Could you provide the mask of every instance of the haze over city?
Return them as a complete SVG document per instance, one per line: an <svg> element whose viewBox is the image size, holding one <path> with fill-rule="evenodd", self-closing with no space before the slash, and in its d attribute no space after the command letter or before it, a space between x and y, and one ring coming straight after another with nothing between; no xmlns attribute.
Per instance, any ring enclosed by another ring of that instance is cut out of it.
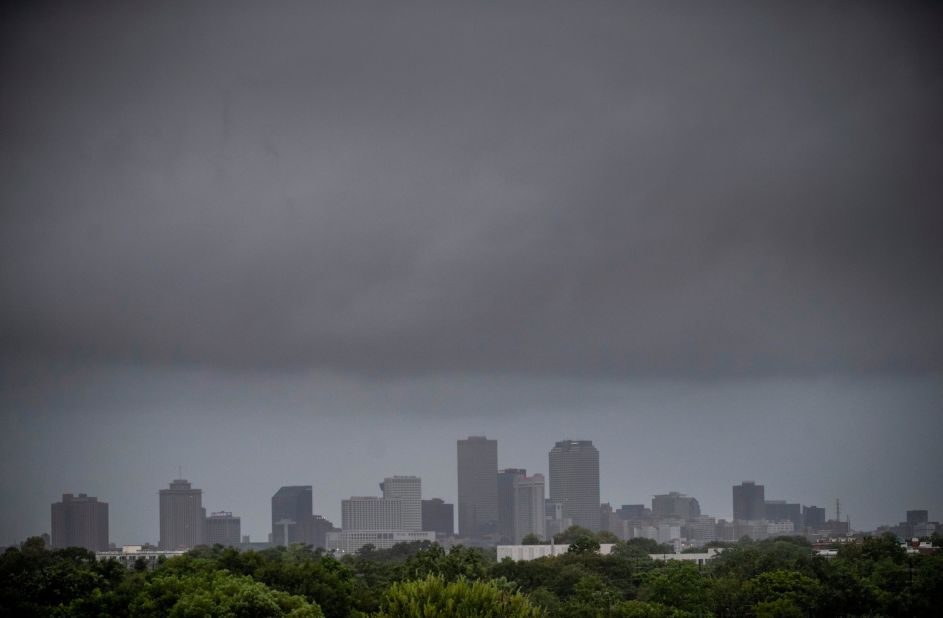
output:
<svg viewBox="0 0 943 618"><path fill-rule="evenodd" d="M271 530L270 498L282 485L312 485L314 511L339 524L342 498L378 494L377 483L391 475L421 476L423 496L456 501L456 440L475 434L498 439L498 465L548 474L548 452L559 439L592 440L600 452L600 499L617 507L676 490L697 498L705 514L731 517L731 486L749 478L765 484L767 496L832 509L837 497L857 530L897 523L908 508L943 514L943 456L938 439L943 410L943 55L938 35L939 9L921 4L796 5L605 3L347 5L327 3L71 4L37 2L2 8L0 27L0 546L49 531L50 505L66 493L87 493L108 502L112 543L158 542L158 492L181 473L202 490L206 511L228 510L242 517L242 532L261 542Z"/></svg>

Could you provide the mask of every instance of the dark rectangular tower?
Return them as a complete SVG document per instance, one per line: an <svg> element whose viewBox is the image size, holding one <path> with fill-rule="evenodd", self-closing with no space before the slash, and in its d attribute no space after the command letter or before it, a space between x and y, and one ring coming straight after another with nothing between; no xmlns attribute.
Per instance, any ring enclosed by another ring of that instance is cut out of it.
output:
<svg viewBox="0 0 943 618"><path fill-rule="evenodd" d="M306 531L310 525L309 521L313 514L313 493L312 486L282 486L271 499L272 533L271 542L276 545L282 545L298 543L311 544L312 539L307 538Z"/></svg>
<svg viewBox="0 0 943 618"><path fill-rule="evenodd" d="M744 481L739 485L733 486L733 516L735 521L761 520L765 518L765 487L752 481Z"/></svg>
<svg viewBox="0 0 943 618"><path fill-rule="evenodd" d="M496 532L498 519L497 492L497 441L488 439L483 436L472 436L466 439L457 441L459 534L464 537L479 537Z"/></svg>
<svg viewBox="0 0 943 618"><path fill-rule="evenodd" d="M422 500L422 530L429 531L448 536L454 535L454 504L445 503L441 498L435 498L430 500Z"/></svg>
<svg viewBox="0 0 943 618"><path fill-rule="evenodd" d="M97 498L81 493L77 496L63 493L62 500L51 505L51 548L81 547L92 551L104 551L108 549L108 504L97 500Z"/></svg>

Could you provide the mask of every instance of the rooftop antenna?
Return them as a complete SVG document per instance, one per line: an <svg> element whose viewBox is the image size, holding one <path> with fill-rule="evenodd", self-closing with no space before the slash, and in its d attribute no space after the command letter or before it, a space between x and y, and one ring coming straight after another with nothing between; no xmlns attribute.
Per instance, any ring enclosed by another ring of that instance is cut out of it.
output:
<svg viewBox="0 0 943 618"><path fill-rule="evenodd" d="M178 466L178 479L183 479L182 470L182 466Z"/></svg>
<svg viewBox="0 0 943 618"><path fill-rule="evenodd" d="M840 512L840 502L838 498L836 498L836 521L841 521Z"/></svg>

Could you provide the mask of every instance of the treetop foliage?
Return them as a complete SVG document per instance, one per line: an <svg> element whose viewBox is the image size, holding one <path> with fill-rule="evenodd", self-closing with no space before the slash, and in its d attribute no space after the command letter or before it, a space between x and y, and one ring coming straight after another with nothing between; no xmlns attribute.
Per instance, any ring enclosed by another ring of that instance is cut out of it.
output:
<svg viewBox="0 0 943 618"><path fill-rule="evenodd" d="M119 617L194 616L274 616L344 618L515 616L558 618L828 616L936 616L943 605L943 555L908 555L892 536L877 537L842 546L836 558L815 557L808 542L787 538L734 544L708 564L650 559L649 555L663 553L654 541L639 539L616 543L610 556L598 554L599 537L577 530L569 553L525 562L495 561L492 551L459 546L447 550L435 543L402 544L386 551L373 548L339 558L303 545L244 552L219 546L201 547L154 567L128 569L114 561L97 561L94 554L83 549L47 550L38 538L0 554L0 616L115 616Z"/></svg>

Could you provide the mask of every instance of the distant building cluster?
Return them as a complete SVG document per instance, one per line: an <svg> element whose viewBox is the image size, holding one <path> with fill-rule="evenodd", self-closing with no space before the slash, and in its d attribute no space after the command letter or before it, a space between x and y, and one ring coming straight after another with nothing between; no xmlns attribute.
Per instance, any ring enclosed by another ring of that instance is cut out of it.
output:
<svg viewBox="0 0 943 618"><path fill-rule="evenodd" d="M746 537L757 540L784 535L801 535L813 540L849 536L852 524L836 499L834 517L828 517L825 507L767 498L764 485L748 480L732 486L732 519L728 521L703 513L698 499L675 490L652 496L649 504L624 504L616 508L600 501L600 453L590 440L560 440L548 452L548 477L519 468L498 469L498 441L480 435L457 440L457 506L438 498L423 499L421 477L394 475L382 479L378 496L352 496L341 501L341 528L314 512L314 497L312 485L282 485L271 498L271 530L266 541L253 542L241 533L241 518L228 511L205 512L202 491L181 477L159 491L159 534L157 546L127 546L119 551L108 543L108 504L88 494L65 494L51 508L51 544L53 548L83 547L128 564L143 560L145 564L203 544L259 548L300 543L342 553L359 552L366 548L385 549L402 542L437 540L447 546L458 544L526 548L551 541L573 525L595 532L605 531L622 540L641 538L672 546L675 551L702 546L718 541L736 541ZM905 522L877 529L907 539L928 537L941 529L938 522L930 521L927 510L908 510ZM514 549L514 559L527 559L555 549Z"/></svg>

